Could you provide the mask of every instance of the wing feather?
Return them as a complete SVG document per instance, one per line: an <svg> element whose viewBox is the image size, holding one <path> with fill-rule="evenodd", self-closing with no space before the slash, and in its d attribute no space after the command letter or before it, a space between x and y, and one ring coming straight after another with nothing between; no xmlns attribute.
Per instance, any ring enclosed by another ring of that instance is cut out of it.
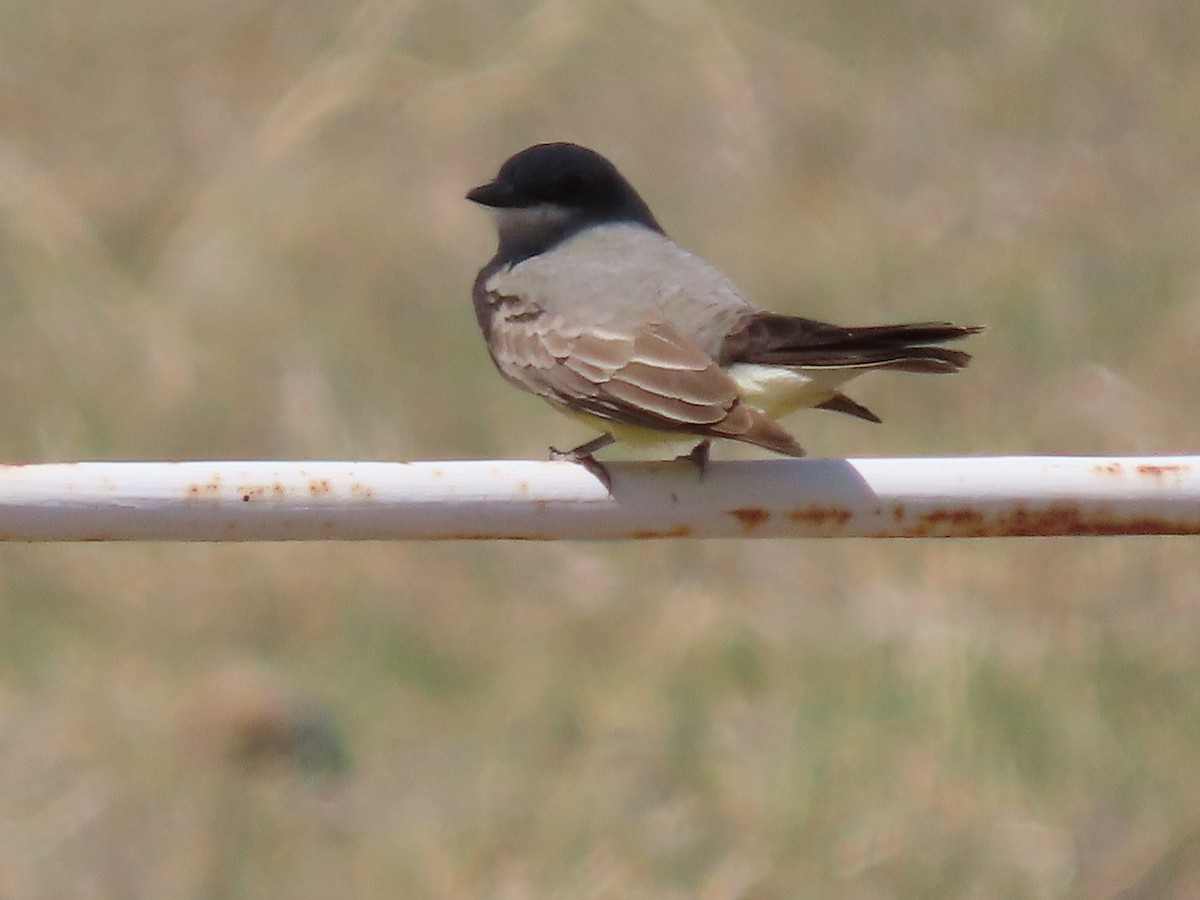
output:
<svg viewBox="0 0 1200 900"><path fill-rule="evenodd" d="M584 330L571 339L551 315L511 318L495 321L492 334L493 356L504 375L532 392L568 408L584 410L616 422L689 432L722 421L738 400L736 384L715 362L666 324L645 325L634 335L619 335L610 329Z"/></svg>
<svg viewBox="0 0 1200 900"><path fill-rule="evenodd" d="M590 327L565 322L535 304L488 294L482 307L493 314L488 322L489 348L498 369L512 383L566 409L587 412L612 422L706 437L722 437L753 443L790 455L803 455L803 450L786 430L765 413L741 403L736 383L706 352L668 323L646 323L629 333L601 325Z"/></svg>

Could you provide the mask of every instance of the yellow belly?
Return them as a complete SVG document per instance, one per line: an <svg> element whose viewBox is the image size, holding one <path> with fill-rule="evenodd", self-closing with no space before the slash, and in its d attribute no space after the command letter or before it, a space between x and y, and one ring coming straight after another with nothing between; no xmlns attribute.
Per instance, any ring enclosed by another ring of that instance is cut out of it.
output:
<svg viewBox="0 0 1200 900"><path fill-rule="evenodd" d="M569 410L554 404L560 412L591 429L602 433L606 432L611 433L618 442L638 446L684 442L690 439L693 443L700 438L692 438L677 431L664 431L620 423L584 412Z"/></svg>

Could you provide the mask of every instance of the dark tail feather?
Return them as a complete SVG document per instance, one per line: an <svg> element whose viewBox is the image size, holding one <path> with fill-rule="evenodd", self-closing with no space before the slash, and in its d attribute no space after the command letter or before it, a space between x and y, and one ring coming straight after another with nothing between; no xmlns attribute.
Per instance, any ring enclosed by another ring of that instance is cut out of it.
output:
<svg viewBox="0 0 1200 900"><path fill-rule="evenodd" d="M881 423L882 420L867 408L840 393L836 393L829 399L819 405L815 408L838 412L857 417L873 423Z"/></svg>
<svg viewBox="0 0 1200 900"><path fill-rule="evenodd" d="M950 323L931 322L865 327L841 327L799 317L760 313L748 320L726 338L720 353L722 365L740 362L810 367L861 368L885 368L924 373L949 373L965 367L971 358L969 353L929 345L960 339L983 330L981 326L957 326Z"/></svg>

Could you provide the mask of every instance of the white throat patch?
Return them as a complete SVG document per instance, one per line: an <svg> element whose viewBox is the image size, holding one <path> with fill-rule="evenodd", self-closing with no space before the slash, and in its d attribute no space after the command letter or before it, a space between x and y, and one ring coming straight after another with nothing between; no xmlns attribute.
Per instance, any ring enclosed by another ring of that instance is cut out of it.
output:
<svg viewBox="0 0 1200 900"><path fill-rule="evenodd" d="M573 212L570 208L558 204L543 203L533 207L513 208L493 208L491 211L502 242L520 246L534 242L539 238L559 232L571 219Z"/></svg>

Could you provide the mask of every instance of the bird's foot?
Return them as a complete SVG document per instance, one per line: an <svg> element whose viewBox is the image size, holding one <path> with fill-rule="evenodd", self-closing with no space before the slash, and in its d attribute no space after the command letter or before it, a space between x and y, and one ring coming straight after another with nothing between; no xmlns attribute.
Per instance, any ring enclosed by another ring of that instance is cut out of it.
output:
<svg viewBox="0 0 1200 900"><path fill-rule="evenodd" d="M556 461L567 461L579 464L598 479L610 494L612 493L612 480L607 468L599 461L594 458L594 453L611 445L616 440L611 433L606 432L598 437L568 451L562 451L552 446L549 449L549 459Z"/></svg>
<svg viewBox="0 0 1200 900"><path fill-rule="evenodd" d="M676 459L679 461L687 461L694 465L698 471L700 479L703 480L709 460L711 445L711 440L704 440L699 443L688 453L680 455Z"/></svg>

